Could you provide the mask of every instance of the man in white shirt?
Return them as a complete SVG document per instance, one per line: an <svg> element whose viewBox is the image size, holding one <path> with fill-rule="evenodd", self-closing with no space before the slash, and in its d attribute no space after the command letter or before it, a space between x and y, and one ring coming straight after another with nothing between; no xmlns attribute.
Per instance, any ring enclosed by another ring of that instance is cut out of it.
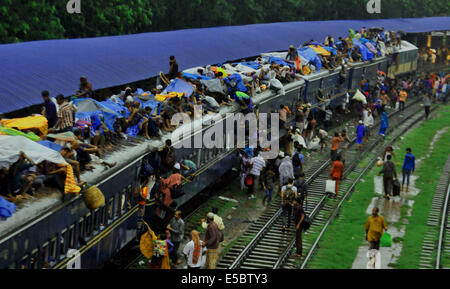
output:
<svg viewBox="0 0 450 289"><path fill-rule="evenodd" d="M257 191L259 186L260 174L262 170L266 165L266 163L260 152L258 150L254 153L258 155L257 156L252 158L252 161L253 165L250 174L253 175L253 184L252 193L249 199L254 199L256 195L254 195Z"/></svg>
<svg viewBox="0 0 450 289"><path fill-rule="evenodd" d="M200 240L198 231L194 230L192 231L191 232L191 236L192 240L186 244L183 250L183 253L185 257L188 268L189 269L199 269L205 264L206 260L206 254L207 248L202 246L203 242L203 241ZM196 253L196 257L194 259L194 252ZM195 243L197 243L197 247L196 249Z"/></svg>

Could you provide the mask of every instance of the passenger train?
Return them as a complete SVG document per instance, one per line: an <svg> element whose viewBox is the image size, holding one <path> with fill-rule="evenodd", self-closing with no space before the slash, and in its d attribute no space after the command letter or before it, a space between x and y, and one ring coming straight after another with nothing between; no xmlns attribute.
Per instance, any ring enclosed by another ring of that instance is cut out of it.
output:
<svg viewBox="0 0 450 289"><path fill-rule="evenodd" d="M58 269L70 268L77 266L84 269L97 268L135 238L137 221L139 178L142 162L155 157L157 148L163 146L163 139L147 141L113 154L106 159L118 160L118 165L109 171L96 170L92 173L84 173L83 179L98 186L105 195L106 205L93 211L86 207L80 195L65 201L56 200L50 205L34 208L22 208L10 218L0 223L0 268L25 269L51 268ZM386 57L380 57L371 62L357 63L347 67L346 82L338 86L340 67L334 71L322 70L312 75L305 76L300 80L285 85L285 95L280 95L268 90L253 98L256 111L269 113L277 111L280 105L288 105L292 112L300 100L317 106L316 97L320 88L326 94L332 95L332 105L339 105L344 99L347 92L351 93L357 90L363 77L375 83L378 69L387 72L392 76L416 72L418 48L404 40L394 62ZM190 159L197 164L196 176L191 182L184 184L185 195L175 200L180 207L193 198L200 192L231 169L237 153L237 148L226 149L220 148L183 148L175 150L176 160ZM238 112L239 106L236 104L219 108L223 116L231 112ZM67 252L72 249L77 250L76 257L67 257ZM210 126L205 126L195 134L203 134ZM146 215L151 214L152 205L148 207Z"/></svg>

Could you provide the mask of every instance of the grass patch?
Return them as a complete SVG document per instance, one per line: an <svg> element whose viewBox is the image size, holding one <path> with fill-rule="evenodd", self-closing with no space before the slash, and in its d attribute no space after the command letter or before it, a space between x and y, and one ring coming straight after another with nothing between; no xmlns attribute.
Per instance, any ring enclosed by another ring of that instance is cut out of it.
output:
<svg viewBox="0 0 450 289"><path fill-rule="evenodd" d="M368 217L366 210L373 198L373 177L380 171L380 167L373 167L355 188L350 201L343 202L339 218L331 223L320 242L320 258L313 258L310 263L311 267L326 269L332 269L351 268L360 246L366 243L364 225ZM441 161L424 162L416 173L419 175L426 174L426 177L419 179L419 189L429 192L421 193L415 199L415 204L412 214L414 218L410 217L408 228L412 227L416 229L408 229L405 237L402 255L406 255L404 260L399 260L398 267L403 268L403 264L408 263L410 259L415 258L419 255L426 222L435 186L431 187L427 181L433 179L439 179L442 166L448 156L449 131L448 131L435 146L435 150L432 156L436 155ZM401 172L403 158L406 147L411 147L417 160L428 152L428 147L436 132L450 123L450 112L448 108L441 108L438 117L421 124L408 133L397 145L401 148L396 151L398 160L397 167L397 172ZM415 205L421 203L428 199L429 206ZM418 261L413 266L410 262L408 268L418 268ZM402 206L403 213L406 217L408 208ZM401 227L402 218L398 223ZM423 183L424 187L420 187Z"/></svg>
<svg viewBox="0 0 450 289"><path fill-rule="evenodd" d="M427 230L427 220L432 205L432 201L441 173L449 154L450 130L447 130L435 144L434 149L429 158L423 161L416 173L420 176L416 182L416 187L421 191L414 199L415 202L412 210L412 214L409 218L409 223L406 227L406 232L401 255L398 261L398 268L417 268L419 267L423 238ZM447 108L446 112L441 119L435 119L425 124L423 129L431 130L434 132L450 124L450 115Z"/></svg>

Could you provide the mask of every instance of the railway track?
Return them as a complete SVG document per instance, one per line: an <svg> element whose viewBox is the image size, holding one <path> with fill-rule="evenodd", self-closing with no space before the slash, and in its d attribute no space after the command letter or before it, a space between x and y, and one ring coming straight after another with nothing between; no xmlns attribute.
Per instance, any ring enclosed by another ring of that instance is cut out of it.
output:
<svg viewBox="0 0 450 289"><path fill-rule="evenodd" d="M281 216L280 199L278 198L248 230L243 234L220 260L216 268L243 269L276 268L295 268L297 261L290 257L294 242L294 230L292 226L282 233L281 228ZM308 187L308 204L304 209L313 221L311 228L305 234L304 248L307 252L313 245L312 241L327 222L342 199L342 193L335 199L328 199L324 192L325 182L328 178L330 166L328 158L325 162L314 165L305 171ZM358 176L362 173L356 166L363 153L348 150L346 155L347 165L345 176L350 179L340 182L340 192L348 190L351 185L351 179ZM402 117L398 114L393 113L395 121L391 119L390 127L403 126L412 126L417 120L414 116L421 110L419 105L411 104L406 116ZM370 143L365 145L365 152L375 154L377 145L380 139L375 132ZM384 149L384 145L378 145L378 150ZM378 130L378 124L372 131Z"/></svg>
<svg viewBox="0 0 450 289"><path fill-rule="evenodd" d="M450 186L449 182L450 176L450 157L449 157L444 167L432 201L432 205L427 222L427 228L424 236L419 266L420 269L430 269L434 268L439 269L441 268L450 269L450 238L449 215L450 209L449 202Z"/></svg>

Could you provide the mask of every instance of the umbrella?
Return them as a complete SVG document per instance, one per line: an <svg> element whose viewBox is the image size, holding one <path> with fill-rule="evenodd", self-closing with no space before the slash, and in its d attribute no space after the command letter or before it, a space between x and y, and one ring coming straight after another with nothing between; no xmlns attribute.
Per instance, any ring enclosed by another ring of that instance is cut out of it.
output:
<svg viewBox="0 0 450 289"><path fill-rule="evenodd" d="M370 30L368 31L380 31L378 32L384 31L384 28L382 27L376 26L368 29Z"/></svg>

